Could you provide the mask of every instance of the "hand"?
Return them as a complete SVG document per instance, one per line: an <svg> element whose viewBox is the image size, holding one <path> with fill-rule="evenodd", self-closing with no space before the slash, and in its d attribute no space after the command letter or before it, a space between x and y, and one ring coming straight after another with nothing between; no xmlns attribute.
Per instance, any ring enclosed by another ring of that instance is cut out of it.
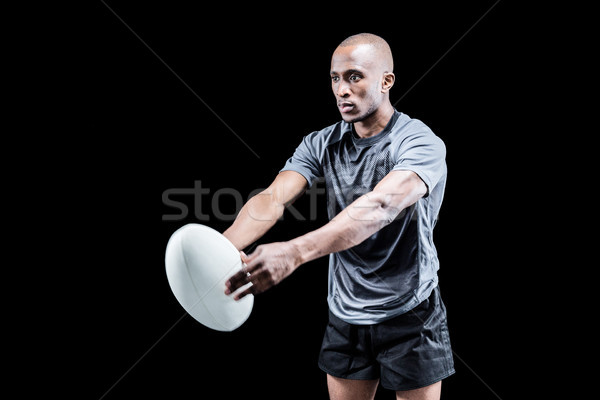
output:
<svg viewBox="0 0 600 400"><path fill-rule="evenodd" d="M248 256L241 252L241 257L244 264L243 268L231 277L226 283L225 293L229 295L233 293L251 281L252 285L239 293L236 293L234 299L238 300L251 293L256 294L261 293L280 282L294 271L301 263L301 255L295 246L287 242L278 242L258 246L254 252Z"/></svg>

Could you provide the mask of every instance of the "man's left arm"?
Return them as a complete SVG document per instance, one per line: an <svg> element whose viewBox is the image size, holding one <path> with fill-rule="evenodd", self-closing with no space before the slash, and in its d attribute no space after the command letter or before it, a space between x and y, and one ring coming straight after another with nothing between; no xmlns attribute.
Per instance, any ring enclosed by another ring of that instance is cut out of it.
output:
<svg viewBox="0 0 600 400"><path fill-rule="evenodd" d="M413 204L427 193L427 186L417 174L408 170L392 171L381 180L371 192L365 194L357 199L326 224L320 228L286 242L276 242L258 246L252 254L242 257L246 265L245 269L231 277L227 284L226 294L232 293L250 281L253 285L235 296L237 300L250 293L260 293L277 284L302 264L328 254L348 249L360 243L393 221L401 211Z"/></svg>

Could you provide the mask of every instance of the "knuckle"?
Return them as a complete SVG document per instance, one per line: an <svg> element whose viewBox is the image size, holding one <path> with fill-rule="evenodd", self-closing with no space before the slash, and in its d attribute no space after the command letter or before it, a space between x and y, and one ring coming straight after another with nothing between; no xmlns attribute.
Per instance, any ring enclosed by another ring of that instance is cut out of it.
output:
<svg viewBox="0 0 600 400"><path fill-rule="evenodd" d="M269 286L273 286L276 282L274 275L271 272L266 278L265 280L267 285Z"/></svg>

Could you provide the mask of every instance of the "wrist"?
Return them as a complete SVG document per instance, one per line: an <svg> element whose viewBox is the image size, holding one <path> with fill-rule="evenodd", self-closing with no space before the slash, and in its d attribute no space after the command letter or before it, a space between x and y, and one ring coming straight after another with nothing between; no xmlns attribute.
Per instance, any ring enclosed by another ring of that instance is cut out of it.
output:
<svg viewBox="0 0 600 400"><path fill-rule="evenodd" d="M305 252L298 238L287 241L292 251L290 251L294 266L296 268L310 260L305 257Z"/></svg>

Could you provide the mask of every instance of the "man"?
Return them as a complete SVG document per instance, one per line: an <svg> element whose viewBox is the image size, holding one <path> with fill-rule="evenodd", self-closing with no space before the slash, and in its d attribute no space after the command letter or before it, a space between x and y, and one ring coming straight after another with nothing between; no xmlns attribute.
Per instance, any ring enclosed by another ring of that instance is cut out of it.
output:
<svg viewBox="0 0 600 400"><path fill-rule="evenodd" d="M240 251L253 243L271 228L289 205L309 187L316 178L324 177L328 194L329 222L320 228L289 241L259 245L251 255L241 254L245 267L227 281L226 293L238 299L250 293L258 294L279 283L301 265L322 256L330 255L328 298L330 318L319 357L319 367L326 372L329 394L332 400L373 399L379 382L385 388L396 391L397 399L440 399L441 380L454 373L452 354L447 330L445 308L440 297L437 274L439 265L432 233L442 201L446 179L445 146L423 123L395 110L388 97L395 80L391 50L383 38L370 34L358 34L348 38L339 45L332 56L330 72L333 92L343 121L306 136L270 186L245 204L232 226L223 233ZM237 290L249 282L253 285L242 290Z"/></svg>

